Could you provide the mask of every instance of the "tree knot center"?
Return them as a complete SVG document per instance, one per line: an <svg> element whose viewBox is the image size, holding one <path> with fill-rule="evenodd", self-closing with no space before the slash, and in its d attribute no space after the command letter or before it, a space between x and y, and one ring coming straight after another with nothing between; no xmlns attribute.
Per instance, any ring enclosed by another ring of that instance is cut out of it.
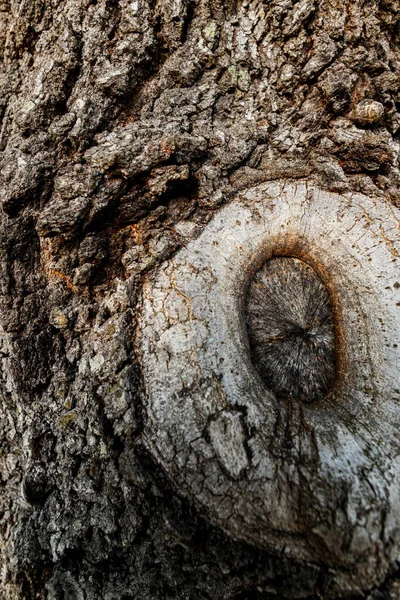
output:
<svg viewBox="0 0 400 600"><path fill-rule="evenodd" d="M324 284L312 267L303 261L290 257L275 257L266 261L256 274L250 285L246 310L251 356L257 370L267 386L279 397L289 397L307 402L318 400L328 393L334 382L336 371L334 321L330 297Z"/></svg>

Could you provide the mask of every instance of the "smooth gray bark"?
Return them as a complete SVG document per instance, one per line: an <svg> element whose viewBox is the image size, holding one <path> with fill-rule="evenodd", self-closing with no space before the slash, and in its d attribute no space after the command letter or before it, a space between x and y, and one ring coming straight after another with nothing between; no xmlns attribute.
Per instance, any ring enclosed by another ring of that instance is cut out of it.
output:
<svg viewBox="0 0 400 600"><path fill-rule="evenodd" d="M215 498L209 511L180 465L179 441L160 436L146 379L144 345L152 341L153 329L145 337L145 294L160 275L211 233L213 225L236 202L248 202L251 215L256 202L252 191L299 181L335 198L349 198L351 209L342 216L375 231L383 266L394 295L398 227L395 208L399 203L400 60L398 0L275 0L264 2L257 0L119 0L2 0L0 7L0 204L0 350L1 354L0 439L0 597L9 600L42 598L100 600L326 598L400 598L400 585L396 579L397 533L383 523L382 505L387 501L387 515L396 502L384 494L375 497L371 472L381 467L372 455L363 473L360 499L369 497L371 523L364 524L368 535L378 529L382 543L375 553L367 542L363 565L372 560L369 575L338 579L336 570L358 553L334 541L335 559L321 551L312 557L299 547L288 555L255 536L218 509ZM247 494L244 472L252 455L247 447L232 454L243 436L249 440L245 414L226 410L212 416L200 444L214 444L207 466L229 478L236 495ZM391 427L381 446L394 466L397 456L393 430L400 416L391 403ZM364 297L368 323L383 318ZM378 429L376 412L364 417L374 436ZM153 392L168 377L168 368L152 380ZM365 384L379 395L382 389L379 378ZM375 207L369 220L362 208L368 200ZM372 277L375 295L380 296L381 282ZM342 256L332 244L332 265ZM351 360L364 357L358 346ZM341 494L334 488L332 507ZM215 258L222 256L215 238ZM357 193L362 199L352 212ZM177 297L171 310L180 311ZM345 485L341 506L347 504Z"/></svg>

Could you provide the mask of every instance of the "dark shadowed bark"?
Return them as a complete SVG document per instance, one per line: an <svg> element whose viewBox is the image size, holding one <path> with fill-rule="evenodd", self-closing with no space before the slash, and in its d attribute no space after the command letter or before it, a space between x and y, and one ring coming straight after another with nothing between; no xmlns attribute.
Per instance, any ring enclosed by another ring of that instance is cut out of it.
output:
<svg viewBox="0 0 400 600"><path fill-rule="evenodd" d="M0 598L7 600L242 600L342 598L400 599L400 581L396 574L400 548L400 411L399 407L400 206L400 8L398 0L0 0L0 359Z"/></svg>

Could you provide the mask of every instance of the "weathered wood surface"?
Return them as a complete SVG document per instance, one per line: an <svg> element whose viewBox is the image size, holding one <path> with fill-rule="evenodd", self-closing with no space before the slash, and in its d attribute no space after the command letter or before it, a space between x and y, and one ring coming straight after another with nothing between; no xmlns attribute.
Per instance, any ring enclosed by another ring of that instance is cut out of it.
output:
<svg viewBox="0 0 400 600"><path fill-rule="evenodd" d="M399 273L400 243L398 232L400 212L382 201L355 194L340 195L322 191L307 183L285 184L277 182L250 189L220 211L199 237L149 276L143 287L142 360L149 417L145 432L147 441L179 489L202 506L211 519L234 536L263 547L329 567L338 592L347 588L355 593L380 582L399 557L400 543L399 453L400 299ZM321 398L277 398L267 381L261 379L251 359L245 313L249 284L261 263L273 256L293 256L308 262L323 279L332 299L337 350L337 373L333 388Z"/></svg>

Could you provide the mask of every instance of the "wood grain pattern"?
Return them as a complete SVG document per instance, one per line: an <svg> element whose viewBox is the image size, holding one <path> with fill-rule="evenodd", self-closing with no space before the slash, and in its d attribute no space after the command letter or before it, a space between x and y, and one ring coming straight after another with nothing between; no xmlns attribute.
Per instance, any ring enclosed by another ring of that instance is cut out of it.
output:
<svg viewBox="0 0 400 600"><path fill-rule="evenodd" d="M246 312L252 357L259 373L268 388L272 390L278 397L311 402L322 398L333 385L336 371L335 338L332 307L328 291L312 267L299 259L288 257L273 257L265 262L256 274L249 288Z"/></svg>

